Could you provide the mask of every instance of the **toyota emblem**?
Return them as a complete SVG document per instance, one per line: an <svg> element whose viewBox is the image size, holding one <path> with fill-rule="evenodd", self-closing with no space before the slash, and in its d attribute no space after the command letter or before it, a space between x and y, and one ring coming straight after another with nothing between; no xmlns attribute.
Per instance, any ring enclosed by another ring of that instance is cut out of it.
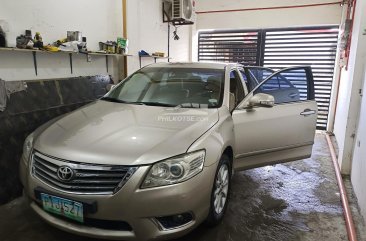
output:
<svg viewBox="0 0 366 241"><path fill-rule="evenodd" d="M71 181L73 179L75 172L74 174L74 170L67 166L62 166L58 168L57 173L58 178L62 181Z"/></svg>

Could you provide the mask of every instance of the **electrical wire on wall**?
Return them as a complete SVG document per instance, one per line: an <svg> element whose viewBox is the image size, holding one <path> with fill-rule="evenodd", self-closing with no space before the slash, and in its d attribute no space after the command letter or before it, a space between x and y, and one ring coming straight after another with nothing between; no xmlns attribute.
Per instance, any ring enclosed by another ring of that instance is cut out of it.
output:
<svg viewBox="0 0 366 241"><path fill-rule="evenodd" d="M170 53L170 42L171 36L170 32L171 26L174 27L173 36L172 38L176 41L180 40L180 38L178 34L178 28L182 26L178 26L171 23L168 23L168 62L170 62L170 57L169 59Z"/></svg>
<svg viewBox="0 0 366 241"><path fill-rule="evenodd" d="M173 32L173 36L172 38L176 41L177 41L181 38L178 35L178 28L181 26L177 26L171 23L168 23L168 62L170 62L170 48L171 32L171 26L172 26L176 29Z"/></svg>
<svg viewBox="0 0 366 241"><path fill-rule="evenodd" d="M164 3L163 6L163 20L165 15L168 19L168 21L165 21L166 22L168 23L168 62L170 62L170 50L171 32L171 26L174 27L173 36L172 38L176 41L180 40L180 38L178 34L178 29L180 26L174 24L169 17L169 15L164 9ZM163 21L164 22L164 19Z"/></svg>
<svg viewBox="0 0 366 241"><path fill-rule="evenodd" d="M181 38L178 36L178 26L172 25L176 28L175 29L173 32L173 39L177 41Z"/></svg>

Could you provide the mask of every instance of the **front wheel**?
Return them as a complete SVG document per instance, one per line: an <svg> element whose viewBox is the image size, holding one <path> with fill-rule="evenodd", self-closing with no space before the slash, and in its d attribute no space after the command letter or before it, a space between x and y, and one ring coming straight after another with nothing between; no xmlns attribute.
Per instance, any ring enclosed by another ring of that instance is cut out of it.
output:
<svg viewBox="0 0 366 241"><path fill-rule="evenodd" d="M210 226L214 226L220 223L223 218L228 204L229 198L229 193L231 181L231 166L229 157L224 154L221 158L217 168L213 187L211 195L210 210L206 222Z"/></svg>

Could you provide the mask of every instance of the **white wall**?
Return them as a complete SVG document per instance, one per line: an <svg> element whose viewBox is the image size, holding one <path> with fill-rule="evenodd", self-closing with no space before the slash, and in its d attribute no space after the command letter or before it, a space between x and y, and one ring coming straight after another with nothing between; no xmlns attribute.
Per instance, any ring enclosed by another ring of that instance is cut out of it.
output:
<svg viewBox="0 0 366 241"><path fill-rule="evenodd" d="M163 23L162 16L162 4L161 0L127 0L127 28L129 43L129 53L133 55L132 57L128 57L128 75L139 69L139 64L138 51L144 50L151 54L152 53L157 51L161 52L168 53L168 27L167 23ZM181 40L177 41L173 40L173 35L170 36L171 42L170 52L171 62L190 61L191 39L191 26L180 26L178 29L178 34ZM143 59L142 66L153 63L153 59ZM172 26L171 33L175 30ZM166 62L168 60L157 60Z"/></svg>
<svg viewBox="0 0 366 241"><path fill-rule="evenodd" d="M342 173L347 174L351 174L351 179L354 191L355 192L362 215L366 220L366 175L366 118L366 28L366 16L363 11L366 7L366 0L357 1L351 45L348 70L343 70L341 77L337 109L335 118L334 131L339 147L339 156L338 158Z"/></svg>
<svg viewBox="0 0 366 241"><path fill-rule="evenodd" d="M17 36L24 33L26 29L32 30L33 36L35 32L40 32L45 43L51 43L66 36L67 31L81 31L87 39L89 50L99 50L98 43L100 41L113 40L122 35L122 0L64 0L60 1L52 0L38 0L34 1L24 0L0 0L0 24L6 32L9 46L15 46ZM81 76L100 74L107 74L106 69L106 62L104 56L92 56L92 62L87 63L85 55L74 55L74 75L70 72L68 55L64 54L56 54L42 53L38 54L39 76L35 75L33 67L32 57L31 53L13 53L0 51L0 78L7 80L23 80L34 79L57 78ZM110 69L109 73L118 78L119 73L117 61L110 57Z"/></svg>
<svg viewBox="0 0 366 241"><path fill-rule="evenodd" d="M349 60L349 66L348 71L344 70L342 72L339 90L338 102L335 119L334 131L339 147L339 162L342 173L349 174L351 169L352 161L352 156L354 145L354 138L356 131L359 116L361 97L359 92L362 86L364 75L364 67L366 63L366 35L363 35L364 31L366 28L366 16L362 15L366 6L366 1L358 1L355 16Z"/></svg>
<svg viewBox="0 0 366 241"><path fill-rule="evenodd" d="M363 94L364 98L362 100L360 115L360 118L358 124L358 130L357 130L355 146L353 156L351 178L353 187L357 197L359 206L361 210L362 215L366 220L366 185L365 187L366 179L366 174L365 176L366 170L366 124L365 126L366 120L366 66L365 64L364 73L364 77L363 79L364 83L363 88Z"/></svg>
<svg viewBox="0 0 366 241"><path fill-rule="evenodd" d="M122 0L65 0L61 1L51 0L39 0L35 1L23 0L1 0L0 13L0 24L6 31L9 46L15 46L16 36L23 34L26 29L32 30L33 34L37 31L41 32L45 43L53 42L65 36L68 30L79 30L87 37L89 50L98 50L98 41L113 40L122 35ZM31 53L17 53L0 51L0 78L7 80L23 80L70 77L100 74L107 74L105 56L92 56L92 62L88 63L84 55L73 55L74 74L71 74L68 54L37 53L39 73L36 77ZM129 43L129 54L134 55L128 58L128 70L129 74L139 69L138 51L143 49L150 53L157 51L168 53L168 29L167 24L162 22L162 5L161 0L127 0L127 27ZM174 41L171 34L171 42L170 53L171 61L191 61L191 46L192 26L182 26L178 28L179 41ZM116 80L120 79L123 64L114 57L109 57L109 72ZM142 65L153 63L153 59L144 59ZM175 30L172 26L171 33Z"/></svg>
<svg viewBox="0 0 366 241"><path fill-rule="evenodd" d="M233 12L221 13L198 14L197 19L197 29L239 29L284 27L295 26L323 25L330 24L339 24L341 19L341 5L332 5L330 6L322 6L305 8L282 9L258 11ZM226 10L236 9L259 8L300 5L331 2L328 0L280 0L224 0L198 0L196 11L201 12L205 11Z"/></svg>

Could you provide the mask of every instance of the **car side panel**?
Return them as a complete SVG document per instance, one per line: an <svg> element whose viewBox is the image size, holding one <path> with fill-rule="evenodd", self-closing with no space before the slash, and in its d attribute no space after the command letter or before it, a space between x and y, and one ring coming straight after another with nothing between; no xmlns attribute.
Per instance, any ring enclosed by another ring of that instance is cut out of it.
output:
<svg viewBox="0 0 366 241"><path fill-rule="evenodd" d="M202 149L206 150L205 166L217 165L224 151L227 147L231 147L235 156L234 142L235 140L234 131L234 127L232 117L227 107L223 107L219 109L219 122L213 127L209 130L191 145L187 151L189 152Z"/></svg>
<svg viewBox="0 0 366 241"><path fill-rule="evenodd" d="M295 103L275 105L271 108L260 107L251 109L234 110L233 117L235 129L236 146L237 152L235 166L236 169L244 169L305 158L310 156L314 138L317 114L306 116L300 115L303 111L308 109L317 111L317 105L315 101L310 100Z"/></svg>

